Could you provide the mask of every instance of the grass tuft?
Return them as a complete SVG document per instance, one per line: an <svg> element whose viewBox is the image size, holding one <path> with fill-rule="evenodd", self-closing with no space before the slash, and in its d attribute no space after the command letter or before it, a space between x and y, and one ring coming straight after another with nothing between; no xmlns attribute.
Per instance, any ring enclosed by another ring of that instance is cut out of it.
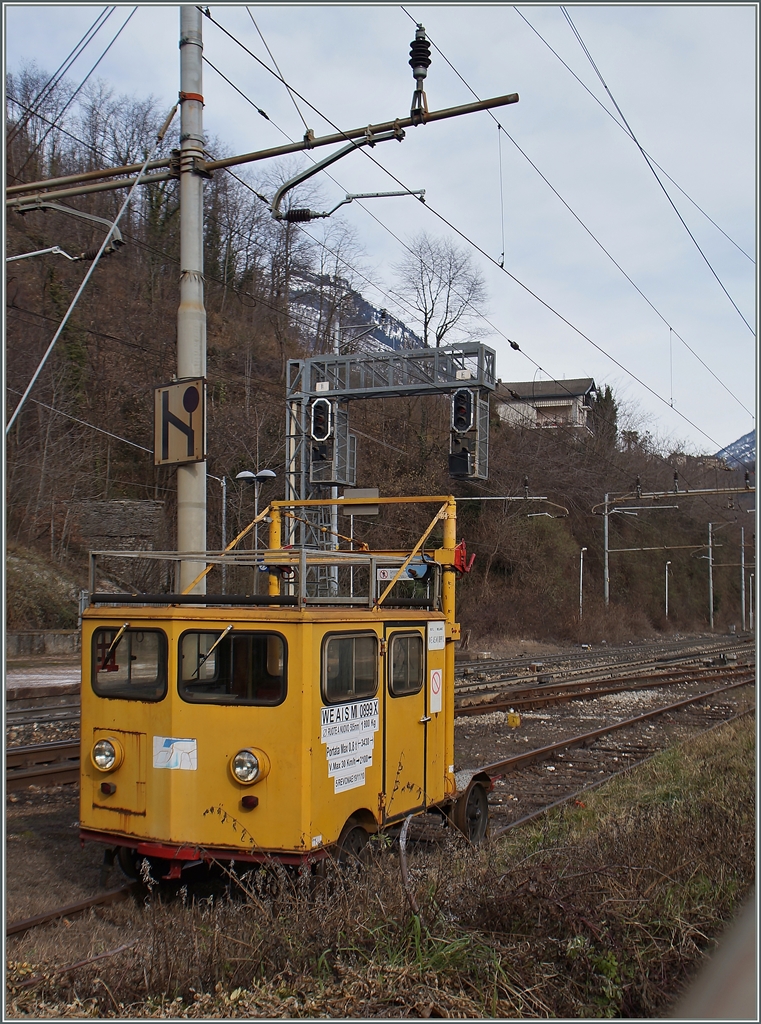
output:
<svg viewBox="0 0 761 1024"><path fill-rule="evenodd" d="M409 851L409 874L421 915L412 914L400 876L398 855L374 842L365 872L317 880L282 868L246 872L206 895L182 889L173 896L154 888L143 905L111 912L132 914L126 925L139 942L127 952L68 975L41 958L37 933L16 942L8 969L10 1016L177 1017L181 1018L260 1017L646 1017L664 1016L754 882L754 722L747 718L670 751L585 797L585 806L561 810L474 850L454 833L439 847ZM60 933L54 956L79 960ZM17 987L32 971L44 975L40 984L24 989Z"/></svg>

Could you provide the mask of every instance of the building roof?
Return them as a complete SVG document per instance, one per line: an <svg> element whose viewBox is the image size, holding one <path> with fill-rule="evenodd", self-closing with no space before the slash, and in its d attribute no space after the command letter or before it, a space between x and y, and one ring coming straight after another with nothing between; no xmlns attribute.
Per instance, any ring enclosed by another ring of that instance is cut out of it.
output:
<svg viewBox="0 0 761 1024"><path fill-rule="evenodd" d="M535 399L568 399L572 397L583 397L594 391L598 391L593 378L580 378L558 381L539 380L535 381L498 384L495 394L498 399L505 402L524 401L531 401Z"/></svg>

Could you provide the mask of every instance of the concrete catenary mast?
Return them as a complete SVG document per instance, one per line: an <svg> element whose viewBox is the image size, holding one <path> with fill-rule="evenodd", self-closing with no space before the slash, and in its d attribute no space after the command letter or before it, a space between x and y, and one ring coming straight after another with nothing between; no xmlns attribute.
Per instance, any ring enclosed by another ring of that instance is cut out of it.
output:
<svg viewBox="0 0 761 1024"><path fill-rule="evenodd" d="M197 6L184 5L180 9L180 75L181 135L180 158L180 301L177 320L177 378L206 378L206 318L203 283L203 179L200 170L203 165L202 12ZM206 551L206 461L177 465L177 549L179 554ZM179 588L183 592L206 566L204 561L181 560ZM205 593L205 577L194 588L195 593Z"/></svg>

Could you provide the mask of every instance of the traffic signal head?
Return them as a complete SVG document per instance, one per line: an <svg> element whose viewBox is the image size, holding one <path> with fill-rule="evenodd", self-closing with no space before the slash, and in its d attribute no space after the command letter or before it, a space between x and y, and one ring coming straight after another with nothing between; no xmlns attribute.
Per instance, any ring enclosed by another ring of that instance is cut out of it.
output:
<svg viewBox="0 0 761 1024"><path fill-rule="evenodd" d="M449 455L448 461L449 475L455 478L467 478L472 476L472 456L464 446L459 452L454 452Z"/></svg>
<svg viewBox="0 0 761 1024"><path fill-rule="evenodd" d="M333 413L332 404L329 399L322 398L318 398L313 401L311 408L311 435L314 440L320 442L324 442L332 435L333 425Z"/></svg>
<svg viewBox="0 0 761 1024"><path fill-rule="evenodd" d="M453 394L452 401L452 429L457 433L467 433L473 426L473 414L474 410L473 393L468 389L459 389Z"/></svg>

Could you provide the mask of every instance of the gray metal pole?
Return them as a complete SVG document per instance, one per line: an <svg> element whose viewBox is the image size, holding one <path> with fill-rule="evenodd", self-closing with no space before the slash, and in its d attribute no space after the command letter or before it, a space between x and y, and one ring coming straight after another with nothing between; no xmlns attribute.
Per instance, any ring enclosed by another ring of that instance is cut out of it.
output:
<svg viewBox="0 0 761 1024"><path fill-rule="evenodd" d="M608 502L609 496L606 492L604 503L604 602L606 609L609 604L609 509Z"/></svg>
<svg viewBox="0 0 761 1024"><path fill-rule="evenodd" d="M708 533L709 541L708 545L709 579L709 617L710 627L713 631L714 626L713 593L713 571L712 548L712 523L708 523Z"/></svg>
<svg viewBox="0 0 761 1024"><path fill-rule="evenodd" d="M749 574L749 621L750 631L753 632L754 628L754 608L755 604L754 599L754 592L753 588L754 584L754 574Z"/></svg>
<svg viewBox="0 0 761 1024"><path fill-rule="evenodd" d="M665 618L668 619L669 605L669 567L672 563L668 560L665 564Z"/></svg>
<svg viewBox="0 0 761 1024"><path fill-rule="evenodd" d="M742 629L744 633L746 629L746 612L745 589L745 581L744 528L741 526L741 551L740 555L741 573L741 611Z"/></svg>
<svg viewBox="0 0 761 1024"><path fill-rule="evenodd" d="M584 552L588 549L585 547L580 548L580 561L579 584L579 619L581 622L583 615L583 570Z"/></svg>
<svg viewBox="0 0 761 1024"><path fill-rule="evenodd" d="M203 292L203 178L195 172L195 161L203 161L202 38L202 13L196 6L185 5L180 7L180 36L181 144L180 167L180 301L177 320L177 373L179 378L206 377L206 315ZM177 539L178 553L206 551L206 463L202 462L177 466ZM183 560L180 565L180 590L184 590L206 566L200 560ZM206 593L205 577L194 589L194 593Z"/></svg>

